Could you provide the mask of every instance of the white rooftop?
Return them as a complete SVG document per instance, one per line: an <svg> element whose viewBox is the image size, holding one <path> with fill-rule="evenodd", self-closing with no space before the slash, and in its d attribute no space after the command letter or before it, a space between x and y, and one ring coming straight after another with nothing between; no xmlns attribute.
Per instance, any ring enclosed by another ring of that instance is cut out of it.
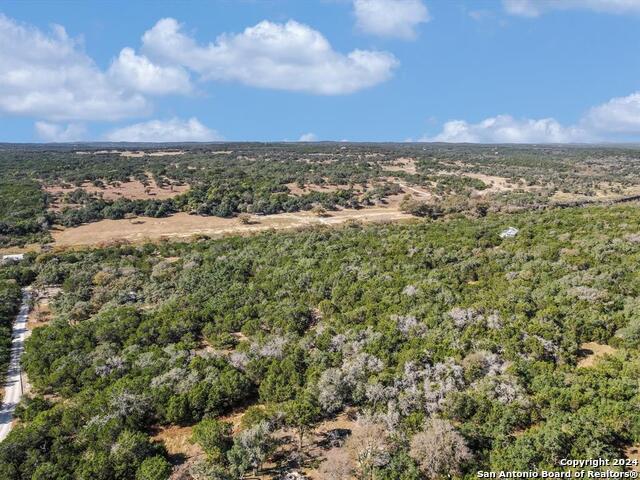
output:
<svg viewBox="0 0 640 480"><path fill-rule="evenodd" d="M15 262L20 261L24 259L24 254L7 254L2 256L2 263Z"/></svg>
<svg viewBox="0 0 640 480"><path fill-rule="evenodd" d="M517 228L513 227L508 227L508 228L504 230L500 233L500 237L503 238L510 238L514 237L518 234L519 230Z"/></svg>

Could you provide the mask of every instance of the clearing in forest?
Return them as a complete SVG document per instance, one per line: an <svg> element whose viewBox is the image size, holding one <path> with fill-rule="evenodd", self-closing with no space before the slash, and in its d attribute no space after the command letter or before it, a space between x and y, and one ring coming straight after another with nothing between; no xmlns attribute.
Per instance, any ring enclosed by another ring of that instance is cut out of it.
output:
<svg viewBox="0 0 640 480"><path fill-rule="evenodd" d="M107 184L103 187L97 186L90 182L83 182L80 187L75 186L48 186L43 189L49 193L60 197L65 194L72 192L78 188L82 188L88 193L96 195L100 195L106 200L116 200L122 198L133 200L143 200L152 199L163 200L174 197L188 190L189 185L171 185L160 188L153 180L146 186L141 182L137 180L122 182L115 185ZM59 202L56 202L55 206L60 207L65 206Z"/></svg>
<svg viewBox="0 0 640 480"><path fill-rule="evenodd" d="M382 169L391 172L396 171L400 171L405 172L411 174L416 174L417 172L416 164L415 159L411 158L406 158L402 157L389 164L382 166Z"/></svg>
<svg viewBox="0 0 640 480"><path fill-rule="evenodd" d="M194 235L221 236L228 234L253 233L273 229L289 229L320 225L339 225L349 221L357 221L368 223L408 220L416 217L402 212L395 206L360 209L345 209L331 212L325 217L319 217L310 212L287 213L252 217L252 223L242 224L235 218L226 218L192 215L185 213L179 213L169 217L161 218L140 217L135 219L105 220L59 230L53 232L56 247L105 244L121 241L136 242L165 239L186 239Z"/></svg>
<svg viewBox="0 0 640 480"><path fill-rule="evenodd" d="M578 363L578 367L593 367L599 359L607 355L611 355L615 354L617 350L611 346L594 342L588 342L582 344L580 347L580 354L581 358Z"/></svg>

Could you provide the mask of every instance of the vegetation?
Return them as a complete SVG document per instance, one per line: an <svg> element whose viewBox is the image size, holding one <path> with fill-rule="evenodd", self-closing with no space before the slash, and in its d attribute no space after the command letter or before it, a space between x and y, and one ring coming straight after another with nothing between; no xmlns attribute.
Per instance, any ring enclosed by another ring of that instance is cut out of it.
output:
<svg viewBox="0 0 640 480"><path fill-rule="evenodd" d="M19 310L22 297L21 289L16 280L16 272L6 271L0 277L0 374L0 378L3 379L9 363L10 357L12 333L12 323Z"/></svg>
<svg viewBox="0 0 640 480"><path fill-rule="evenodd" d="M376 204L384 205L395 195L409 192L415 187L431 196L428 203L415 198L405 203L406 211L422 216L464 213L475 215L492 212L547 208L553 205L626 198L640 195L640 156L637 149L620 147L592 148L565 146L498 146L419 144L230 144L220 145L180 145L181 155L157 155L159 148L144 147L143 155L122 157L122 152L104 149L102 145L88 146L86 151L78 152L67 146L41 148L9 146L0 149L0 246L50 241L49 230L55 225L71 227L104 219L123 219L137 216L164 217L178 212L225 217L272 214L305 210L324 215L341 208L362 208ZM142 198L109 197L108 190L132 181L141 183L149 193ZM177 186L188 187L186 192L156 199L150 192L152 185L170 192Z"/></svg>
<svg viewBox="0 0 640 480"><path fill-rule="evenodd" d="M54 321L35 330L27 342L24 365L35 394L18 409L21 421L0 446L0 479L167 479L171 457L152 436L158 426L193 426L193 439L207 454L190 465L191 478L240 478L245 475L278 474L315 467L328 478L395 479L439 478L447 475L475 478L477 470L560 469L559 458L622 458L626 447L640 442L639 375L640 218L637 204L581 207L422 220L408 225L351 226L182 243L145 244L31 255L19 266L1 267L2 276L41 285L61 284L62 292L52 302ZM344 439L326 446L325 461L316 464L307 453L315 426L348 410L359 416ZM611 345L616 351L588 368L578 367L585 341ZM231 412L246 412L235 432L224 420ZM516 238L501 239L499 233L510 224L520 229ZM292 448L282 449L282 432L291 432Z"/></svg>
<svg viewBox="0 0 640 480"><path fill-rule="evenodd" d="M0 200L0 245L23 244L29 242L45 241L49 239L47 232L53 220L53 215L47 211L47 197L40 189L36 182L29 180L11 180L0 177Z"/></svg>

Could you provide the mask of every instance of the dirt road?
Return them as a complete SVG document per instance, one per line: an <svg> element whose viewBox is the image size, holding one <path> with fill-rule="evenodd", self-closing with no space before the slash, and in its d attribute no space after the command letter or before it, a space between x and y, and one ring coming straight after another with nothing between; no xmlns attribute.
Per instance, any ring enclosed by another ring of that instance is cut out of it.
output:
<svg viewBox="0 0 640 480"><path fill-rule="evenodd" d="M20 401L23 394L23 382L20 361L24 346L24 342L28 334L27 325L27 321L29 310L29 303L30 293L25 289L23 291L22 304L13 326L12 336L11 357L9 367L6 375L4 396L0 413L0 441L4 440L11 430L15 408Z"/></svg>
<svg viewBox="0 0 640 480"><path fill-rule="evenodd" d="M411 191L418 195L426 197L430 197L433 196L429 193L415 188L404 184L399 182L396 183L406 191L407 190Z"/></svg>

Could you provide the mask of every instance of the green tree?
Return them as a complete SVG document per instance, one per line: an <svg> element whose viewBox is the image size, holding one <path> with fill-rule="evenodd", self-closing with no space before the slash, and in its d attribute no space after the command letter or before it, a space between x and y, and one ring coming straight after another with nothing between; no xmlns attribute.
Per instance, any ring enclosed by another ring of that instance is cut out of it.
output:
<svg viewBox="0 0 640 480"><path fill-rule="evenodd" d="M278 402L286 401L294 397L301 381L301 378L292 359L287 358L281 361L275 361L271 363L266 375L259 388L260 398L265 401Z"/></svg>
<svg viewBox="0 0 640 480"><path fill-rule="evenodd" d="M171 397L169 401L166 414L167 420L173 423L182 424L186 423L192 418L189 401L186 395L179 395Z"/></svg>
<svg viewBox="0 0 640 480"><path fill-rule="evenodd" d="M227 453L227 458L229 462L229 467L232 474L240 478L251 468L255 477L264 462L274 449L275 445L271 433L271 428L268 422L264 421L260 423L236 436L233 447Z"/></svg>
<svg viewBox="0 0 640 480"><path fill-rule="evenodd" d="M219 462L225 459L226 452L231 448L232 442L232 425L227 422L220 421L213 419L204 419L194 427L192 439L199 444L208 455L210 460L214 462Z"/></svg>
<svg viewBox="0 0 640 480"><path fill-rule="evenodd" d="M136 473L136 480L165 480L170 476L172 468L169 462L161 456L157 455L152 457L147 457L139 466Z"/></svg>
<svg viewBox="0 0 640 480"><path fill-rule="evenodd" d="M285 406L285 419L288 425L293 427L297 430L298 438L298 449L301 450L303 446L303 436L314 423L320 415L320 408L314 396L306 392L294 400L288 402Z"/></svg>
<svg viewBox="0 0 640 480"><path fill-rule="evenodd" d="M60 467L50 462L46 462L38 466L31 477L31 480L71 480L72 476L66 472Z"/></svg>
<svg viewBox="0 0 640 480"><path fill-rule="evenodd" d="M144 433L125 430L119 436L116 442L111 449L110 458L113 468L114 478L126 480L136 477L136 471L144 459L154 453L154 449L150 443L148 438Z"/></svg>

